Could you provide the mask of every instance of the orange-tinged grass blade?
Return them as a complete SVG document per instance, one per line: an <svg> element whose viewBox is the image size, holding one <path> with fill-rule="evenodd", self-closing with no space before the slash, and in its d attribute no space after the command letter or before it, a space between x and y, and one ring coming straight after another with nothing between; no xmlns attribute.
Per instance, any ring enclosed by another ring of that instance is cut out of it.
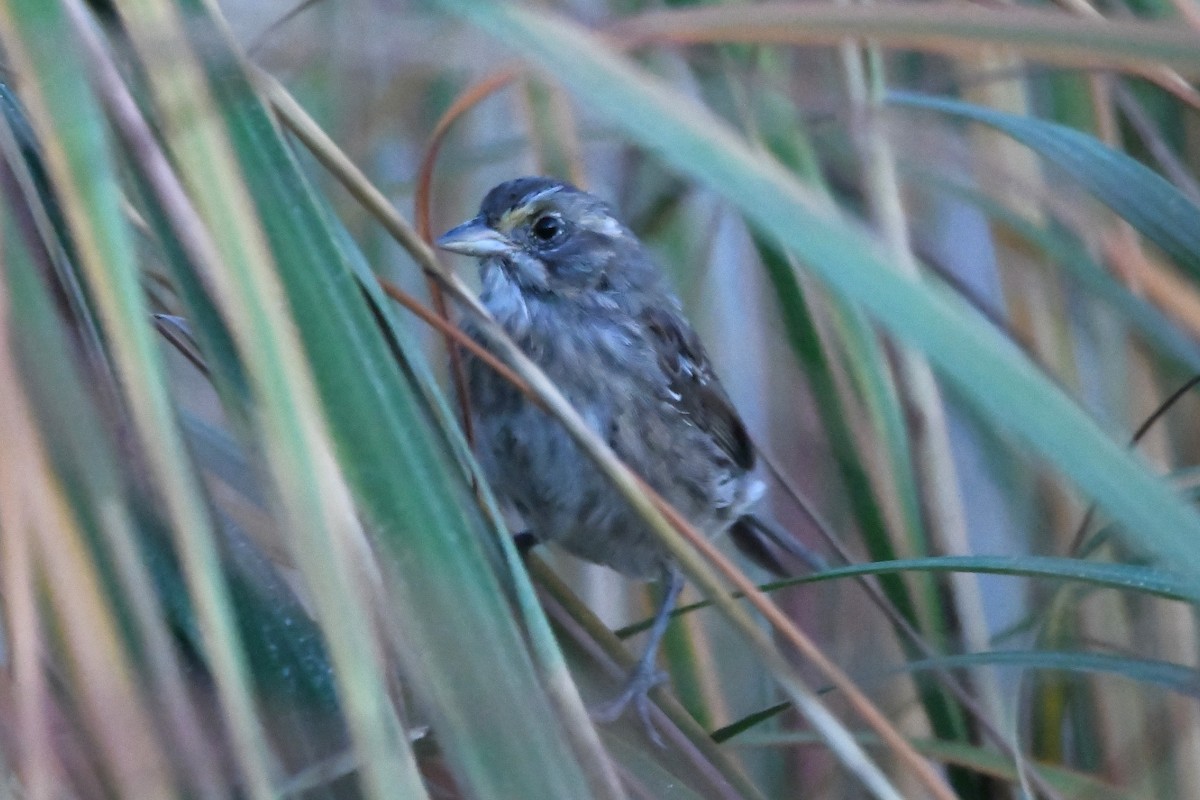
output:
<svg viewBox="0 0 1200 800"><path fill-rule="evenodd" d="M0 462L0 484L13 494L3 508L4 539L28 537L45 571L44 585L59 625L72 679L91 734L112 772L110 779L123 797L177 797L166 754L161 751L157 734L116 626L115 611L104 591L76 520L40 438L34 413L22 391L6 314L0 309L0 427L5 445ZM35 752L45 755L47 733L41 730L40 708L23 709L32 717ZM41 679L28 673L42 669L25 660L42 654L24 654L18 658L27 677L33 677L33 703L41 696ZM23 574L13 579L28 584L32 553L14 541L17 557L24 562ZM33 610L26 610L21 628L27 644L37 647L37 639L30 629ZM44 773L35 779L40 784L49 780Z"/></svg>
<svg viewBox="0 0 1200 800"><path fill-rule="evenodd" d="M822 4L775 3L756 7L753 16L732 5L650 12L623 20L605 31L623 47L654 43L688 44L730 42L769 44L836 44L848 37L868 38L885 46L907 48L960 56L977 56L981 45L998 44L1036 60L1068 67L1119 68L1146 77L1193 107L1200 107L1200 96L1171 66L1191 75L1200 72L1200 35L1185 27L1128 20L1112 20L1012 7L1000 9L949 3L896 4L837 6Z"/></svg>
<svg viewBox="0 0 1200 800"><path fill-rule="evenodd" d="M430 200L432 180L438 152L454 122L484 99L508 85L519 73L518 69L510 68L499 71L465 90L451 105L435 125L421 163L414 198L414 221L417 232L426 244L432 245L433 237L430 220ZM473 444L474 438L470 407L462 361L458 350L447 335L447 344L451 374L459 404L464 434L469 444ZM437 281L426 277L435 310L442 319L448 320L448 312L443 291Z"/></svg>

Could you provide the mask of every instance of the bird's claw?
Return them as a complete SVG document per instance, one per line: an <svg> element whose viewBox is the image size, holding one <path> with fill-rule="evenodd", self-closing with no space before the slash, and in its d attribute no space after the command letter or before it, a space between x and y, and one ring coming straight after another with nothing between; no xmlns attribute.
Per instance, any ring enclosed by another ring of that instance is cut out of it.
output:
<svg viewBox="0 0 1200 800"><path fill-rule="evenodd" d="M669 677L667 673L659 670L638 670L632 675L619 695L613 699L591 710L591 715L594 720L601 723L611 723L620 718L632 703L647 735L658 747L663 748L665 744L652 718L653 705L648 694L657 686L668 681Z"/></svg>

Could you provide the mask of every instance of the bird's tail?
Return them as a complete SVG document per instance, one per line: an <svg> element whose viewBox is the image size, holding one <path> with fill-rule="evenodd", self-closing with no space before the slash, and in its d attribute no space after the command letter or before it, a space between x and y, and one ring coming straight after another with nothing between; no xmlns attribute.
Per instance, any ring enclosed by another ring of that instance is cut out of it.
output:
<svg viewBox="0 0 1200 800"><path fill-rule="evenodd" d="M795 573L787 568L778 551L802 562L812 571L819 572L828 568L827 562L818 554L808 548L787 532L752 514L745 514L730 527L729 534L736 549L754 563L779 577L789 577Z"/></svg>

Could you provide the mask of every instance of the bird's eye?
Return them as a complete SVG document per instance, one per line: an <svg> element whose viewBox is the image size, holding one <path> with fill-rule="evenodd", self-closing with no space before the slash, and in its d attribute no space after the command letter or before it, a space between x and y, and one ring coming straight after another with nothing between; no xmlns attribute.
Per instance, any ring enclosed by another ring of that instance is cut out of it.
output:
<svg viewBox="0 0 1200 800"><path fill-rule="evenodd" d="M547 214L538 218L534 223L531 230L534 236L539 240L543 242L549 242L556 238L562 231L563 227L562 221L557 215L551 214Z"/></svg>

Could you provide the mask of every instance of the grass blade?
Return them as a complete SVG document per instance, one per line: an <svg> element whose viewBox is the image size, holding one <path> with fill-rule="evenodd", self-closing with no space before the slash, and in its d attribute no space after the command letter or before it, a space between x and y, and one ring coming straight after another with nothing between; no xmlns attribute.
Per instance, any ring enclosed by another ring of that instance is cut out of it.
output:
<svg viewBox="0 0 1200 800"><path fill-rule="evenodd" d="M1165 252L1196 280L1200 280L1200 208L1162 177L1131 157L1106 145L1094 137L1063 125L1043 120L1011 114L960 101L906 92L891 92L886 99L891 105L937 112L982 123L1001 131L1034 150L1057 168L1063 170Z"/></svg>
<svg viewBox="0 0 1200 800"><path fill-rule="evenodd" d="M206 504L188 460L172 412L141 293L130 233L122 216L115 169L111 159L99 109L89 89L88 73L74 48L47 47L48 42L75 41L59 4L12 0L0 6L0 32L18 69L30 78L24 93L33 123L45 150L50 174L58 190L88 287L94 300L146 456L152 466L187 568L190 586L207 633L205 644L222 667L217 673L223 709L228 718L249 788L257 797L269 794L269 779L263 766L269 762L262 734L254 718L244 660L240 655L229 597L221 579Z"/></svg>

